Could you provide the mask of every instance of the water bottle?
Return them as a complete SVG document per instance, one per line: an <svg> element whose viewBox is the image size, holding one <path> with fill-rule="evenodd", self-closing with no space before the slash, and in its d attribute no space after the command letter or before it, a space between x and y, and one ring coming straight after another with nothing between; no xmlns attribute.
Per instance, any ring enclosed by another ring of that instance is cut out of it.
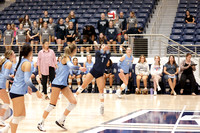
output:
<svg viewBox="0 0 200 133"><path fill-rule="evenodd" d="M153 95L153 88L150 88L150 94Z"/></svg>

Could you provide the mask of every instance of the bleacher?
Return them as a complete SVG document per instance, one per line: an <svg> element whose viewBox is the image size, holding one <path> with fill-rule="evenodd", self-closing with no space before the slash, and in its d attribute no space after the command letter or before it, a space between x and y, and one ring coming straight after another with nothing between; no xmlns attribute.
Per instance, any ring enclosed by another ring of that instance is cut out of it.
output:
<svg viewBox="0 0 200 133"><path fill-rule="evenodd" d="M187 45L187 49L188 48L193 51L196 49L192 46L195 45L200 45L200 22L199 24L200 18L200 1L198 0L180 0L177 11L173 26L172 31L170 37L173 40L183 45ZM195 23L197 24L187 24L185 21L185 16L186 10L189 10L191 15L193 15L195 19ZM199 53L200 51L200 49L197 48L197 53ZM172 42L169 43L173 44ZM173 53L173 51L170 52ZM187 50L186 52L188 52ZM188 46L189 45L191 46Z"/></svg>

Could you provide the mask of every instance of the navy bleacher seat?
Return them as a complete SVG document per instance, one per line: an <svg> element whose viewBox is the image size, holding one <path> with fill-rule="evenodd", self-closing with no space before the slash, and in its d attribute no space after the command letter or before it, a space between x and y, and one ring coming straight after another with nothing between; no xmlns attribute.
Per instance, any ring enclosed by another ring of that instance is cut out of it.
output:
<svg viewBox="0 0 200 133"><path fill-rule="evenodd" d="M193 42L194 38L194 36L192 35L183 35L183 41L186 42Z"/></svg>
<svg viewBox="0 0 200 133"><path fill-rule="evenodd" d="M181 29L172 29L172 35L182 35L183 30Z"/></svg>
<svg viewBox="0 0 200 133"><path fill-rule="evenodd" d="M183 34L188 35L194 35L195 33L195 29L185 29Z"/></svg>

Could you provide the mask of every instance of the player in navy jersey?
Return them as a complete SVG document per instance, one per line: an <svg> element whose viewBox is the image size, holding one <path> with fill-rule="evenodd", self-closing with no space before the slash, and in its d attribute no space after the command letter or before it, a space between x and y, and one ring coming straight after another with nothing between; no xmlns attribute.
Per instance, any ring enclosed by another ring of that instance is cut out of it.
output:
<svg viewBox="0 0 200 133"><path fill-rule="evenodd" d="M3 120L3 117L7 109L9 109L9 106L10 102L9 97L6 91L6 81L8 80L12 80L14 79L9 76L10 72L11 74L12 68L12 61L13 61L15 57L15 53L11 50L9 50L5 52L5 58L0 61L0 98L3 102L3 105L1 106L0 113L0 126L5 126L5 124Z"/></svg>
<svg viewBox="0 0 200 133"><path fill-rule="evenodd" d="M14 114L12 119L8 125L2 129L2 131L3 133L8 132L8 131L11 126L11 131L12 133L16 133L19 122L23 120L24 119L26 114L25 107L24 99L24 95L28 92L31 94L32 92L36 92L38 98L42 98L42 95L32 83L30 79L32 73L31 70L31 65L30 61L33 53L32 48L30 45L24 45L21 50L20 53L19 61L16 68L16 73L14 81L10 91L10 97L12 101ZM24 57L22 60L22 56ZM30 88L27 87L29 86Z"/></svg>
<svg viewBox="0 0 200 133"><path fill-rule="evenodd" d="M126 88L128 84L129 76L131 76L132 68L133 59L134 59L132 55L131 54L132 51L130 47L129 46L126 50L126 54L121 57L119 63L118 62L119 71L119 75L120 79L124 82L123 83L120 88L120 89L117 90L116 94L120 99L121 97L121 92Z"/></svg>
<svg viewBox="0 0 200 133"><path fill-rule="evenodd" d="M93 67L94 63L92 62L92 58L91 54L88 54L87 56L87 60L83 65L84 68L85 66L87 70L84 74L82 78L83 82L84 82L85 79L87 74L88 74ZM92 83L92 92L94 93L95 92L94 87L95 89L95 78L93 78Z"/></svg>
<svg viewBox="0 0 200 133"><path fill-rule="evenodd" d="M96 81L100 94L100 100L101 104L100 109L100 114L104 115L104 90L105 86L104 81L105 83L104 78L103 76L105 71L106 65L109 59L111 54L110 54L108 45L102 44L104 45L100 45L100 48L97 52L96 50L95 59L95 63L93 67L88 74L87 74L85 79L82 85L82 86L79 87L77 91L75 96L76 96L82 92L88 85L95 77Z"/></svg>
<svg viewBox="0 0 200 133"><path fill-rule="evenodd" d="M79 87L80 87L81 81L81 75L82 77L81 72L80 70L75 70L71 69L70 72L70 74L68 78L69 86L70 89L72 86L72 80L75 79L76 79L78 86ZM80 63L79 65L78 62L78 58L74 57L76 58L73 58L73 64L74 66L78 66L81 67Z"/></svg>
<svg viewBox="0 0 200 133"><path fill-rule="evenodd" d="M67 82L67 78L69 75L69 70L72 69L84 71L86 71L86 68L77 66L74 66L71 61L71 57L73 57L76 53L77 48L75 44L73 44L71 45L66 47L65 50L63 58L62 57L61 62L57 71L56 78L53 80L52 85L52 92L51 94L50 103L45 110L43 114L42 120L39 124L38 122L38 129L41 131L46 131L44 127L44 122L47 117L51 111L55 108L60 92L68 99L70 103L69 104L66 108L63 114L59 120L57 121L56 122L57 125L64 129L66 129L64 126L64 124L66 117L75 107L77 103L77 102L72 92L68 86Z"/></svg>

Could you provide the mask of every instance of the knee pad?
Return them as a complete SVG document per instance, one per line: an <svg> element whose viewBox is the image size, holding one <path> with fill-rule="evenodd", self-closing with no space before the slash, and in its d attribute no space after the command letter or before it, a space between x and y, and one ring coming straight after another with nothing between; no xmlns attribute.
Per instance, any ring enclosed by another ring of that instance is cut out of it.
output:
<svg viewBox="0 0 200 133"><path fill-rule="evenodd" d="M95 82L95 78L93 78L92 82Z"/></svg>
<svg viewBox="0 0 200 133"><path fill-rule="evenodd" d="M68 79L68 82L71 83L72 83L72 79Z"/></svg>
<svg viewBox="0 0 200 133"><path fill-rule="evenodd" d="M15 124L19 124L19 122L23 120L25 117L26 116L19 116L17 117L13 116L12 123Z"/></svg>
<svg viewBox="0 0 200 133"><path fill-rule="evenodd" d="M36 80L40 80L39 75L37 75L36 78Z"/></svg>
<svg viewBox="0 0 200 133"><path fill-rule="evenodd" d="M9 108L9 104L6 103L2 105L2 109L8 110L7 109Z"/></svg>
<svg viewBox="0 0 200 133"><path fill-rule="evenodd" d="M77 78L77 82L81 82L80 78Z"/></svg>
<svg viewBox="0 0 200 133"><path fill-rule="evenodd" d="M123 83L121 86L121 87L123 90L128 86Z"/></svg>
<svg viewBox="0 0 200 133"><path fill-rule="evenodd" d="M104 99L104 93L101 93L99 94L100 100Z"/></svg>
<svg viewBox="0 0 200 133"><path fill-rule="evenodd" d="M49 104L45 110L45 111L50 112L54 109L56 105Z"/></svg>
<svg viewBox="0 0 200 133"><path fill-rule="evenodd" d="M69 111L72 111L76 106L76 104L69 103L69 105L65 108Z"/></svg>

